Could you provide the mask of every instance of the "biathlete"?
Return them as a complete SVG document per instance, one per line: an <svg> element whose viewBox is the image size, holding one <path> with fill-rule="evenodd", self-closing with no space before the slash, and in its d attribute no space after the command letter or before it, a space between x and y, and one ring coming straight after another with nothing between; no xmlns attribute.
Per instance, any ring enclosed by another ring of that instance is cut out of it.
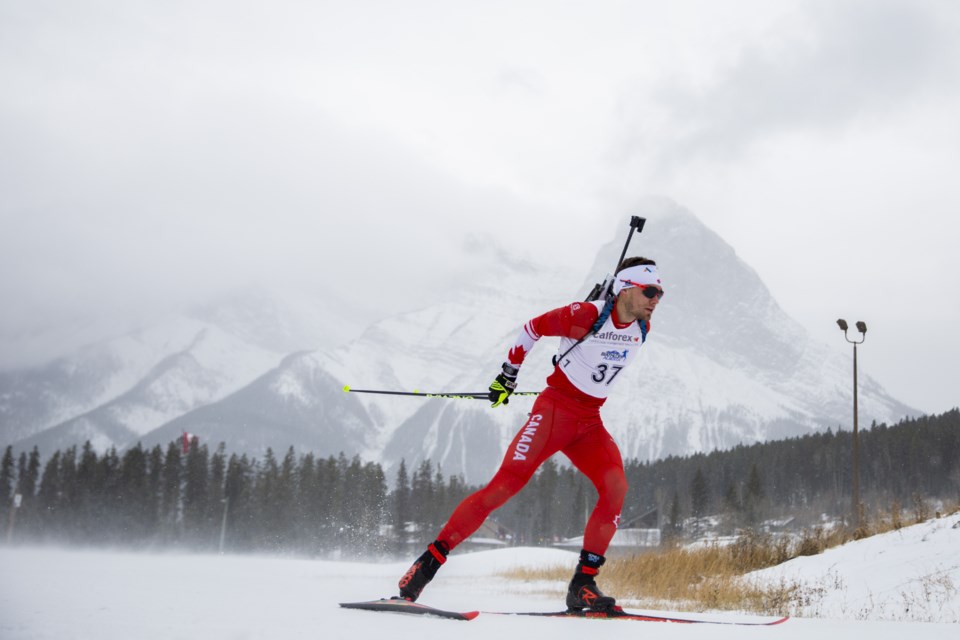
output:
<svg viewBox="0 0 960 640"><path fill-rule="evenodd" d="M547 312L525 324L488 392L493 408L509 402L523 360L540 337L561 336L560 355L543 391L534 404L528 419L513 439L496 474L486 486L461 501L435 539L399 581L400 597L414 602L445 561L449 553L478 529L491 512L503 505L528 482L539 466L552 455L561 451L595 486L600 496L585 528L583 546L565 601L570 610L605 610L615 607L615 599L602 593L595 581L619 521L627 486L620 450L602 423L599 411L623 369L635 361L650 328L651 317L664 293L655 261L640 257L626 259L618 266L613 285L614 302L608 316L593 336L588 335L604 311L604 301L578 302Z"/></svg>

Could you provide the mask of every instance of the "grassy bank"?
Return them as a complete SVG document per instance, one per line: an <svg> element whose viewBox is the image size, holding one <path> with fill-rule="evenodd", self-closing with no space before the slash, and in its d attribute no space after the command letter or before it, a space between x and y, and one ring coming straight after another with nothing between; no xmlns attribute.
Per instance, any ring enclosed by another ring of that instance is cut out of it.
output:
<svg viewBox="0 0 960 640"><path fill-rule="evenodd" d="M610 559L604 567L599 584L604 591L622 600L636 601L642 607L666 607L696 611L711 610L743 610L765 615L788 615L819 595L795 584L757 584L744 578L747 573L777 565L796 557L814 555L852 540L879 534L922 521L933 514L911 512L906 516L895 504L890 511L864 523L859 530L816 528L793 536L761 534L753 531L743 531L733 542L673 547L629 557ZM570 578L571 567L564 567L512 571L506 577L522 580L555 582L559 596Z"/></svg>

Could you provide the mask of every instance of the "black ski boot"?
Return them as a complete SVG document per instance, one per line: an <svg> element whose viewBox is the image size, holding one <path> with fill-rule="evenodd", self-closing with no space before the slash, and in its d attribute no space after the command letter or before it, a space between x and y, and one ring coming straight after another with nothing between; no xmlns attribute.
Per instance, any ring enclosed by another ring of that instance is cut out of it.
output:
<svg viewBox="0 0 960 640"><path fill-rule="evenodd" d="M599 572L599 568L605 561L605 557L582 549L579 563L568 588L566 603L568 610L579 611L585 609L596 611L608 611L616 608L615 598L604 595L596 585L595 578Z"/></svg>
<svg viewBox="0 0 960 640"><path fill-rule="evenodd" d="M441 565L445 563L450 547L444 542L436 541L428 546L426 551L417 559L399 581L400 597L412 602L416 601L424 588L435 576Z"/></svg>

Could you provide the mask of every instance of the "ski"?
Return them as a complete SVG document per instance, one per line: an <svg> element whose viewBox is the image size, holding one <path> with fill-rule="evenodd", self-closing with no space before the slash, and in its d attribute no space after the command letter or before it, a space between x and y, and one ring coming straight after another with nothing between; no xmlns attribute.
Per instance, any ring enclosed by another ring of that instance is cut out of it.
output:
<svg viewBox="0 0 960 640"><path fill-rule="evenodd" d="M788 620L789 616L763 621L748 621L714 620L699 618L678 617L626 611L619 607L609 611L573 610L546 612L483 612L489 615L595 619L626 620L649 622L661 622L683 624L700 624L746 626L772 626L782 624ZM421 615L457 620L472 620L479 615L479 611L458 612L440 609L399 598L391 598L359 602L339 603L340 607L351 609Z"/></svg>
<svg viewBox="0 0 960 640"><path fill-rule="evenodd" d="M495 615L531 616L544 617L562 617L596 619L629 620L649 622L663 622L685 624L711 624L745 626L772 626L780 624L788 620L789 616L767 621L752 622L748 621L736 621L714 620L667 616L632 612L626 611L619 607L609 611L572 610L553 612L483 612L488 614Z"/></svg>
<svg viewBox="0 0 960 640"><path fill-rule="evenodd" d="M457 620L472 620L479 615L479 611L459 612L439 609L400 598L394 598L360 602L339 603L340 607L351 609L421 615Z"/></svg>

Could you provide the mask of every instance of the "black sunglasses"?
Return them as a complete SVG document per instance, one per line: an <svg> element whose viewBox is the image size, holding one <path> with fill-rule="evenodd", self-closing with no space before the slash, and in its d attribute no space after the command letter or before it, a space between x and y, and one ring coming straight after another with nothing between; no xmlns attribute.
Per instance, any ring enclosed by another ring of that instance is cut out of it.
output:
<svg viewBox="0 0 960 640"><path fill-rule="evenodd" d="M664 294L663 290L653 285L647 285L641 284L628 280L621 280L626 284L631 286L641 288L643 295L649 299L662 298Z"/></svg>
<svg viewBox="0 0 960 640"><path fill-rule="evenodd" d="M643 295L649 299L660 298L664 297L664 292L662 289L649 285L645 286L642 286L642 291Z"/></svg>

